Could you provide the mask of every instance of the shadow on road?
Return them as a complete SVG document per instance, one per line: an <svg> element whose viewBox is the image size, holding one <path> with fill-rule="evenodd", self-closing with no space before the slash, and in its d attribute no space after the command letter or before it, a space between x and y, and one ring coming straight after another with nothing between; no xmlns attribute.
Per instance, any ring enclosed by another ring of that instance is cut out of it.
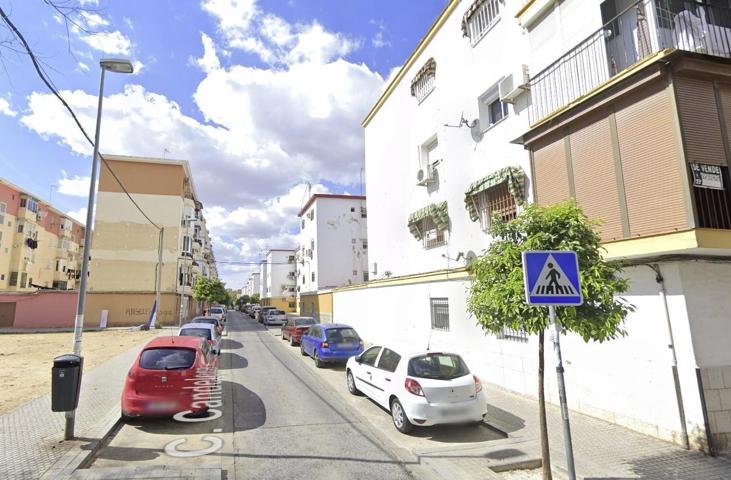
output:
<svg viewBox="0 0 731 480"><path fill-rule="evenodd" d="M226 338L221 341L221 347L225 349L229 349L234 350L241 348L243 348L243 344L241 342L234 340Z"/></svg>
<svg viewBox="0 0 731 480"><path fill-rule="evenodd" d="M230 370L244 368L248 368L248 360L244 357L238 354L230 352L224 352L220 355L219 364L219 370Z"/></svg>
<svg viewBox="0 0 731 480"><path fill-rule="evenodd" d="M436 426L415 428L410 434L415 437L424 438L437 442L452 443L473 443L500 440L508 437L491 429L485 425L438 425Z"/></svg>
<svg viewBox="0 0 731 480"><path fill-rule="evenodd" d="M511 433L523 429L525 426L525 420L509 412L488 403L487 408L487 414L485 418L488 423L492 423L491 420L497 420L496 424L499 425L500 429L507 433Z"/></svg>

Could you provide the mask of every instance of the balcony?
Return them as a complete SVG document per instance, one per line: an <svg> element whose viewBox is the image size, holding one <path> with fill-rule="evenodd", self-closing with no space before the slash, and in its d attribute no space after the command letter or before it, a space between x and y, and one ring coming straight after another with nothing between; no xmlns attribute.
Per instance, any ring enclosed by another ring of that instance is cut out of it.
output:
<svg viewBox="0 0 731 480"><path fill-rule="evenodd" d="M531 126L536 124L580 99L631 67L666 49L677 49L727 58L731 58L731 9L700 2L696 0L636 0L607 21L603 26L540 72L531 78L529 83L532 99L529 109L529 119ZM615 5L628 3L616 0Z"/></svg>

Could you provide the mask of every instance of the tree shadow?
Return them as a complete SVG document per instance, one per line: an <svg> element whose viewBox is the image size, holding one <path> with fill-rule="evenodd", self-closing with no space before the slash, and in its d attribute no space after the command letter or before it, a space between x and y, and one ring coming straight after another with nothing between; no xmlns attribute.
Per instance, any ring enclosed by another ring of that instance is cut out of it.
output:
<svg viewBox="0 0 731 480"><path fill-rule="evenodd" d="M230 370L244 368L248 368L248 360L244 357L238 354L230 352L225 352L220 355L219 362L219 370Z"/></svg>
<svg viewBox="0 0 731 480"><path fill-rule="evenodd" d="M508 434L523 429L525 426L525 420L507 411L488 403L487 408L487 414L485 418L486 423Z"/></svg>
<svg viewBox="0 0 731 480"><path fill-rule="evenodd" d="M221 347L226 349L235 350L241 348L243 348L243 344L241 342L227 338L221 341Z"/></svg>

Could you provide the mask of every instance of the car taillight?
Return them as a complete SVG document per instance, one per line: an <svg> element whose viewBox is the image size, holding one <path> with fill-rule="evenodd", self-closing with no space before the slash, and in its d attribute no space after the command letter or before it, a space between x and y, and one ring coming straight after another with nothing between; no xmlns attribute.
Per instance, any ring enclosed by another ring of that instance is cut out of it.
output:
<svg viewBox="0 0 731 480"><path fill-rule="evenodd" d="M473 378L475 386L475 392L476 394L480 392L482 390L482 386L481 382L477 376L473 375Z"/></svg>
<svg viewBox="0 0 731 480"><path fill-rule="evenodd" d="M329 343L327 342L323 342L321 346L323 348L329 348Z"/></svg>
<svg viewBox="0 0 731 480"><path fill-rule="evenodd" d="M415 395L424 397L424 393L420 384L415 380L410 378L406 378L404 385L407 391Z"/></svg>

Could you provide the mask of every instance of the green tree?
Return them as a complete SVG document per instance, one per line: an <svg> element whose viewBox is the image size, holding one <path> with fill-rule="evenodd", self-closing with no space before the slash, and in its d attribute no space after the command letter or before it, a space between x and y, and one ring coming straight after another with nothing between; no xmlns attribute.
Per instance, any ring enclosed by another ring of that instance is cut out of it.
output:
<svg viewBox="0 0 731 480"><path fill-rule="evenodd" d="M251 297L251 303L254 304L259 304L260 300L260 294L258 293L253 293Z"/></svg>
<svg viewBox="0 0 731 480"><path fill-rule="evenodd" d="M580 307L556 307L557 323L561 329L576 333L586 341L592 340L601 342L626 335L622 322L634 307L616 296L627 291L629 285L627 280L621 277L621 265L603 260L599 236L595 229L597 223L589 220L573 199L550 206L528 205L517 218L509 222L493 219L490 231L495 240L483 254L468 266L474 278L469 292L468 311L475 316L479 325L487 332L495 334L506 328L538 335L539 342L538 393L544 479L552 479L547 434L544 389L544 332L549 323L547 308L528 305L525 298L521 252L529 250L571 250L577 253L579 263L581 288L584 302Z"/></svg>
<svg viewBox="0 0 731 480"><path fill-rule="evenodd" d="M203 277L198 278L193 288L193 298L197 301L202 301L200 302L227 304L228 300L228 294L225 288L225 283L224 283L218 279L210 279Z"/></svg>
<svg viewBox="0 0 731 480"><path fill-rule="evenodd" d="M239 306L246 304L251 303L251 297L248 295L242 295L242 296L238 298L237 303Z"/></svg>

